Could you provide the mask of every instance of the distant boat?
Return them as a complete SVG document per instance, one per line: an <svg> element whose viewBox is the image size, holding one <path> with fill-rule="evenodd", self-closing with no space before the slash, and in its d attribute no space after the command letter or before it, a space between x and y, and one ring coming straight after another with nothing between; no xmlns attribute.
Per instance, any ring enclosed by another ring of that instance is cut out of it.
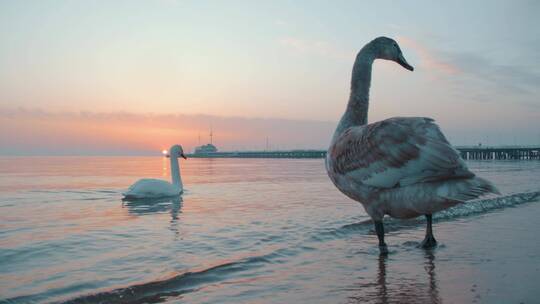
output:
<svg viewBox="0 0 540 304"><path fill-rule="evenodd" d="M218 152L218 151L217 147L210 143L208 144L195 147L194 154L205 154L214 153Z"/></svg>
<svg viewBox="0 0 540 304"><path fill-rule="evenodd" d="M211 142L205 145L202 145L195 147L194 151L194 155L203 155L210 154L218 152L217 146L213 145L213 131L211 127L209 134L210 141ZM200 133L199 135L199 145L200 143Z"/></svg>

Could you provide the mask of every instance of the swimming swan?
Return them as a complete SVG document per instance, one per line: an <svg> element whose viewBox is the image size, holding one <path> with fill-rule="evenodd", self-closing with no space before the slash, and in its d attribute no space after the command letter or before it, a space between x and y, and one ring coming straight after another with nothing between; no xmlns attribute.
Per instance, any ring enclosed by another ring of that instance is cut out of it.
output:
<svg viewBox="0 0 540 304"><path fill-rule="evenodd" d="M123 193L125 200L148 199L177 196L183 192L183 186L180 174L178 156L187 159L183 152L181 145L175 145L170 148L170 161L172 184L166 181L157 179L141 179L129 187L127 192Z"/></svg>
<svg viewBox="0 0 540 304"><path fill-rule="evenodd" d="M373 123L367 124L372 64L375 59L382 59L395 61L407 70L414 71L413 67L407 63L397 43L390 38L379 37L364 46L357 55L352 72L350 96L346 110L337 126L327 153L326 166L329 177L338 189L349 197L361 203L373 221L378 238L380 251L384 254L388 252L384 237L383 218L386 214L395 218L410 218L425 215L427 222L426 236L420 246L427 248L435 246L436 242L432 232L432 214L436 212L488 193L500 193L489 181L477 177L469 170L457 151L448 142L433 119L420 117L396 117Z"/></svg>

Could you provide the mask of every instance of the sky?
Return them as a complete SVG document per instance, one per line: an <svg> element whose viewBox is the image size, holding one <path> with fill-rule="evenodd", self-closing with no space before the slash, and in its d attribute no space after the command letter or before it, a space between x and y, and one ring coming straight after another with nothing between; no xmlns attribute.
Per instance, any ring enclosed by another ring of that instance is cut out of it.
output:
<svg viewBox="0 0 540 304"><path fill-rule="evenodd" d="M387 36L398 40L405 57L416 69L412 73L391 62L379 60L374 63L369 118L373 122L395 116L427 116L436 119L449 140L456 145L491 145L540 144L540 18L540 1L414 1L378 1L374 3L359 1L69 1L0 1L0 155L143 155L155 153L178 142L188 150L208 141L209 129L213 129L215 144L222 150L259 150L265 148L267 137L272 149L325 149L347 103L352 65L356 54L361 47L378 36Z"/></svg>

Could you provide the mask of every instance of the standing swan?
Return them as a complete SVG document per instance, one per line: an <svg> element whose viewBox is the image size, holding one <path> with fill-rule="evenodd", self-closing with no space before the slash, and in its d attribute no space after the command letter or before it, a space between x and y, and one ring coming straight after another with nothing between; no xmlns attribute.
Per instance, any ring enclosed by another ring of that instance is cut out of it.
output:
<svg viewBox="0 0 540 304"><path fill-rule="evenodd" d="M181 145L175 145L170 148L170 161L172 184L166 181L157 179L141 179L129 187L127 192L123 193L124 197L124 200L148 199L177 196L183 192L183 186L180 173L178 158L181 157L187 159L183 152Z"/></svg>
<svg viewBox="0 0 540 304"><path fill-rule="evenodd" d="M448 142L433 119L418 117L396 117L373 123L367 124L372 64L375 59L393 60L408 70L413 71L413 67L407 63L397 43L392 39L380 36L364 46L357 55L352 74L350 95L347 107L334 133L326 158L326 167L329 177L338 189L349 197L361 203L373 221L378 238L380 251L384 254L388 252L384 237L383 218L385 214L395 218L410 218L425 215L427 222L426 237L420 245L425 248L435 247L436 242L432 232L432 214L436 212L488 193L500 193L491 183L470 172L456 150Z"/></svg>

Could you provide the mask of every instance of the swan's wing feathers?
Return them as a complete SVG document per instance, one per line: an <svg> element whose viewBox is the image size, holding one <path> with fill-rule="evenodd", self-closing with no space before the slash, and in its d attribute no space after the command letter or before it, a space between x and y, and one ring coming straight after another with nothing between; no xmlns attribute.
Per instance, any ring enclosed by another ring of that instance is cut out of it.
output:
<svg viewBox="0 0 540 304"><path fill-rule="evenodd" d="M137 198L142 198L161 197L177 195L181 192L178 188L174 186L170 183L166 181L158 179L144 178L146 179L141 179L129 187L127 192L123 193L126 196Z"/></svg>
<svg viewBox="0 0 540 304"><path fill-rule="evenodd" d="M330 152L335 162L334 169L340 174L345 175L364 184L376 187L387 188L443 179L474 176L468 169L456 150L450 145L436 124L429 118L401 118L397 117L385 120L365 126L353 127L347 130L336 140Z"/></svg>

